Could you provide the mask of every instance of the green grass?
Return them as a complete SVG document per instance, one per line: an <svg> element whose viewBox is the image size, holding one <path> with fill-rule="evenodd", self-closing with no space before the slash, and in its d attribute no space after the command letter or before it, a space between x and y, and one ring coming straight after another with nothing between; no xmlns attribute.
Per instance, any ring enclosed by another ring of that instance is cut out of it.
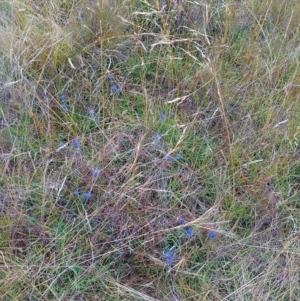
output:
<svg viewBox="0 0 300 301"><path fill-rule="evenodd" d="M95 1L53 0L46 5L30 0L2 1L0 5L0 291L3 300L276 300L299 300L299 206L298 198L300 178L299 155L300 140L299 69L300 6L297 0L286 2L277 0L223 1ZM121 93L111 93L110 75L115 85L122 86ZM186 227L192 227L192 238L185 235ZM208 233L216 233L215 239L208 239ZM100 176L92 173L95 169L101 170Z"/></svg>

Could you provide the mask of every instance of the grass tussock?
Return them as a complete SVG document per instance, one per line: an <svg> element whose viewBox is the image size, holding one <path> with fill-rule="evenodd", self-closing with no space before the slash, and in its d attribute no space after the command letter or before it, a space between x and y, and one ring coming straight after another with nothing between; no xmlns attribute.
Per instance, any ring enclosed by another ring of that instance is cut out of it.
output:
<svg viewBox="0 0 300 301"><path fill-rule="evenodd" d="M95 1L91 0L5 1L0 2L0 156L0 294L4 300L292 300L299 300L299 207L298 200L300 172L299 157L300 133L299 70L300 4L295 0L204 1Z"/></svg>

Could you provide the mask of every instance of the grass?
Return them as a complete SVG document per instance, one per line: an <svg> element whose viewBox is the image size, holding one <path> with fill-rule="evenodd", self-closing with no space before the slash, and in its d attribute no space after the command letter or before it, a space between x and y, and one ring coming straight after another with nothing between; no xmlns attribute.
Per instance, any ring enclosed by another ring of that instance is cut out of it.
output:
<svg viewBox="0 0 300 301"><path fill-rule="evenodd" d="M300 131L299 67L300 6L297 0L235 1L145 1L135 0L95 1L53 0L46 4L31 0L0 2L0 171L0 291L4 300L299 300L299 294L299 159Z"/></svg>

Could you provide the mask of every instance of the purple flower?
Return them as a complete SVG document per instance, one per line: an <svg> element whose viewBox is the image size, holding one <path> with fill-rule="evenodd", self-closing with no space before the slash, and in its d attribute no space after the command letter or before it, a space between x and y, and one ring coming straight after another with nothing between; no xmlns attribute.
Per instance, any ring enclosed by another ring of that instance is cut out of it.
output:
<svg viewBox="0 0 300 301"><path fill-rule="evenodd" d="M216 238L217 234L215 230L211 230L207 235L207 238L211 240L214 240Z"/></svg>
<svg viewBox="0 0 300 301"><path fill-rule="evenodd" d="M168 266L172 266L173 265L175 260L174 252L173 250L169 250L163 253L163 257L165 261Z"/></svg>

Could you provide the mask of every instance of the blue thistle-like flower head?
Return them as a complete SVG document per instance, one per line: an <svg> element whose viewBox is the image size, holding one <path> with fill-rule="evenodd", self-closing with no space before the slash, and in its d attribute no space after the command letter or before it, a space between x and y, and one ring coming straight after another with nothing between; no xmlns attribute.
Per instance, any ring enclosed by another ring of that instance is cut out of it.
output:
<svg viewBox="0 0 300 301"><path fill-rule="evenodd" d="M174 265L175 259L174 251L170 249L171 250L168 250L163 253L163 257L167 265L170 266Z"/></svg>
<svg viewBox="0 0 300 301"><path fill-rule="evenodd" d="M184 232L185 236L189 238L193 237L194 233L193 229L190 227L186 227L185 229L184 227Z"/></svg>
<svg viewBox="0 0 300 301"><path fill-rule="evenodd" d="M181 153L177 153L179 154L176 154L176 159L178 160L182 160L183 159L183 155Z"/></svg>
<svg viewBox="0 0 300 301"><path fill-rule="evenodd" d="M67 98L66 93L65 95L64 93L60 95L60 101L62 101L63 102L67 100Z"/></svg>
<svg viewBox="0 0 300 301"><path fill-rule="evenodd" d="M90 117L94 117L95 115L95 111L92 107L88 107L87 112L87 113Z"/></svg>
<svg viewBox="0 0 300 301"><path fill-rule="evenodd" d="M66 103L62 103L60 106L60 108L64 111L68 111L68 105Z"/></svg>
<svg viewBox="0 0 300 301"><path fill-rule="evenodd" d="M107 78L107 80L111 83L113 83L115 78L114 77L113 75L109 75Z"/></svg>
<svg viewBox="0 0 300 301"><path fill-rule="evenodd" d="M192 227L186 226L188 227L184 227L184 235L189 238L190 238L194 235L194 231L193 231ZM180 224L183 225L187 222L185 220L184 218L180 218L179 221Z"/></svg>
<svg viewBox="0 0 300 301"><path fill-rule="evenodd" d="M84 194L85 198L85 200L90 200L92 198L92 194L91 191L89 191Z"/></svg>
<svg viewBox="0 0 300 301"><path fill-rule="evenodd" d="M101 173L101 169L97 168L93 168L92 170L92 174L94 178L98 178L99 177Z"/></svg>
<svg viewBox="0 0 300 301"><path fill-rule="evenodd" d="M112 84L110 88L110 91L111 95L117 94L117 93L121 92L121 90L120 86L116 84Z"/></svg>
<svg viewBox="0 0 300 301"><path fill-rule="evenodd" d="M80 149L81 147L80 138L79 137L77 138L72 140L72 146L76 149Z"/></svg>
<svg viewBox="0 0 300 301"><path fill-rule="evenodd" d="M165 160L169 162L172 162L174 158L173 157L173 156L169 154L165 156L164 159Z"/></svg>
<svg viewBox="0 0 300 301"><path fill-rule="evenodd" d="M184 218L180 218L179 221L180 224L183 225L186 223L186 222Z"/></svg>
<svg viewBox="0 0 300 301"><path fill-rule="evenodd" d="M160 121L164 121L166 119L166 115L162 112L163 113L160 113L159 117Z"/></svg>
<svg viewBox="0 0 300 301"><path fill-rule="evenodd" d="M155 133L153 136L153 140L154 144L157 144L155 145L159 146L161 145L163 136L159 133Z"/></svg>
<svg viewBox="0 0 300 301"><path fill-rule="evenodd" d="M79 197L80 195L80 194L79 190L75 190L73 193L73 194L75 197Z"/></svg>
<svg viewBox="0 0 300 301"><path fill-rule="evenodd" d="M211 240L217 239L216 238L217 234L215 230L211 230L207 235L207 238Z"/></svg>

